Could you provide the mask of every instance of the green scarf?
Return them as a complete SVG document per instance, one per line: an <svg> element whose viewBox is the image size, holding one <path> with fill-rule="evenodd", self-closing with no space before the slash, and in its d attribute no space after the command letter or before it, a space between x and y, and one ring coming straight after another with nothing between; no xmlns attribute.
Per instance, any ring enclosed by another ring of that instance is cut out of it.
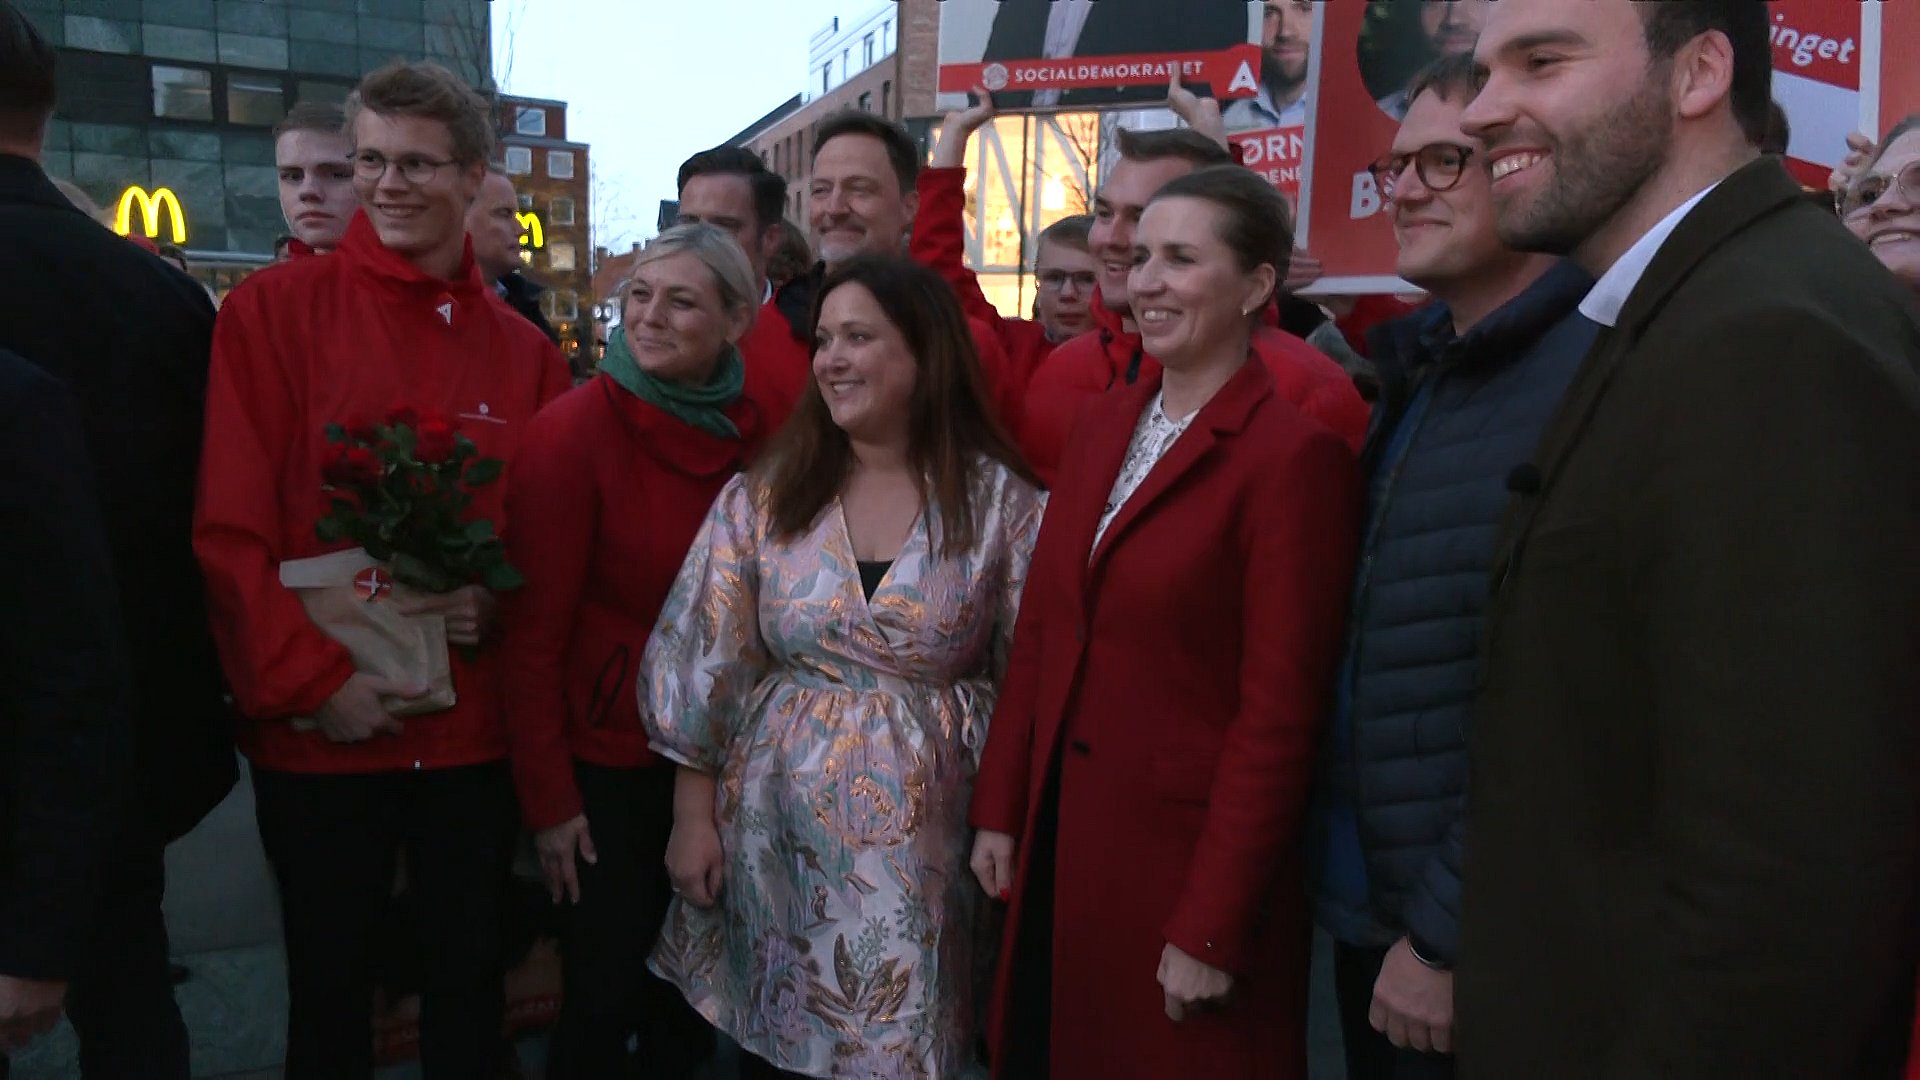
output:
<svg viewBox="0 0 1920 1080"><path fill-rule="evenodd" d="M598 367L617 384L653 406L698 429L721 438L739 439L739 429L722 411L740 398L744 383L744 364L738 348L728 344L712 374L704 385L694 386L662 380L642 370L631 354L624 327L615 327L609 335L606 354Z"/></svg>

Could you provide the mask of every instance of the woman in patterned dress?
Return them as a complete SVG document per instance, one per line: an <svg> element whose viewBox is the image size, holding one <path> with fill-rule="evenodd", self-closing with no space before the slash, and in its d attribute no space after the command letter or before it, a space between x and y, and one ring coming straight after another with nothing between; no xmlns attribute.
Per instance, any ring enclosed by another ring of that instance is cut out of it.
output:
<svg viewBox="0 0 1920 1080"><path fill-rule="evenodd" d="M680 763L668 864L677 892L651 966L748 1052L746 1076L958 1077L973 1063L973 918L980 898L967 870L967 805L1044 500L987 407L966 321L949 288L933 272L896 258L857 258L830 273L815 305L814 382L762 464L724 489L683 567L646 651L640 706L655 751Z"/></svg>
<svg viewBox="0 0 1920 1080"><path fill-rule="evenodd" d="M1190 1076L1221 1080L1304 1078L1308 931L1301 868L1301 834L1313 749L1342 632L1360 505L1356 462L1345 440L1288 402L1250 340L1287 264L1291 244L1284 201L1263 179L1237 166L1215 166L1172 181L1151 199L1138 225L1131 284L1133 314L1163 371L1091 403L1061 464L970 816L979 830L971 865L989 895L1012 895L994 1003L993 1069L997 1077L1105 1080Z"/></svg>

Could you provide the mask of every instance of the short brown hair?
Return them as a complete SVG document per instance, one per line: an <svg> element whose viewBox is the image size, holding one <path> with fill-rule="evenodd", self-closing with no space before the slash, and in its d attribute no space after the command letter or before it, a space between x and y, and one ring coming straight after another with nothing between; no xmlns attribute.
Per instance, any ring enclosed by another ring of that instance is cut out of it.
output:
<svg viewBox="0 0 1920 1080"><path fill-rule="evenodd" d="M866 289L901 334L916 363L916 378L908 406L909 464L923 480L923 499L938 515L937 552L946 557L974 547L986 516L975 481L980 460L996 461L1031 483L1037 483L991 410L968 321L952 289L936 272L898 255L862 255L832 268L815 296L810 325L817 325L824 300L837 289L854 284ZM755 470L767 497L772 534L787 540L806 531L836 496L854 464L850 440L833 421L816 382L810 380L790 420Z"/></svg>
<svg viewBox="0 0 1920 1080"><path fill-rule="evenodd" d="M1409 105L1423 94L1431 91L1447 102L1470 103L1477 92L1475 62L1471 52L1446 55L1428 65L1416 74L1407 87L1404 99Z"/></svg>
<svg viewBox="0 0 1920 1080"><path fill-rule="evenodd" d="M811 160L817 160L821 148L834 139L845 135L864 135L878 140L883 146L903 194L914 191L921 161L920 151L912 136L903 125L879 115L848 107L831 115L820 123L814 134Z"/></svg>
<svg viewBox="0 0 1920 1080"><path fill-rule="evenodd" d="M1166 183L1153 197L1152 202L1175 197L1187 197L1209 202L1227 215L1219 231L1220 239L1231 249L1242 272L1250 272L1265 264L1274 266L1277 295L1294 247L1290 213L1286 200L1269 182L1241 166L1231 165L1204 168Z"/></svg>
<svg viewBox="0 0 1920 1080"><path fill-rule="evenodd" d="M487 162L491 158L495 139L488 106L484 98L447 69L432 62L393 61L365 77L347 99L343 116L349 131L362 110L385 116L410 116L439 121L447 126L451 137L455 162L464 165Z"/></svg>
<svg viewBox="0 0 1920 1080"><path fill-rule="evenodd" d="M275 139L291 131L312 131L326 134L346 135L345 109L340 105L326 102L302 101L295 104L274 128L273 133Z"/></svg>
<svg viewBox="0 0 1920 1080"><path fill-rule="evenodd" d="M1183 159L1200 168L1216 165L1234 164L1235 160L1230 151L1209 137L1189 128L1178 128L1154 130L1134 130L1122 128L1117 131L1119 154L1130 161L1145 162L1174 158Z"/></svg>
<svg viewBox="0 0 1920 1080"><path fill-rule="evenodd" d="M1047 226L1037 237L1036 250L1049 243L1056 243L1083 252L1088 250L1090 229L1093 221L1092 215L1081 214L1062 218Z"/></svg>

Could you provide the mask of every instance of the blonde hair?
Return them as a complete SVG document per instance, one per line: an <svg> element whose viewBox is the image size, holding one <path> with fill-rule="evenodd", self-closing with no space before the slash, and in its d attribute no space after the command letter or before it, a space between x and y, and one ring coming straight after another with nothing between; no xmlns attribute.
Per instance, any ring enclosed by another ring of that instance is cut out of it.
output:
<svg viewBox="0 0 1920 1080"><path fill-rule="evenodd" d="M724 311L733 316L752 315L759 306L760 298L752 265L731 234L715 226L703 223L676 225L663 232L646 246L635 260L629 273L629 284L642 267L668 257L685 254L697 258L714 277Z"/></svg>
<svg viewBox="0 0 1920 1080"><path fill-rule="evenodd" d="M74 207L95 220L110 226L110 218L84 191L71 181L56 177L49 177L52 183Z"/></svg>

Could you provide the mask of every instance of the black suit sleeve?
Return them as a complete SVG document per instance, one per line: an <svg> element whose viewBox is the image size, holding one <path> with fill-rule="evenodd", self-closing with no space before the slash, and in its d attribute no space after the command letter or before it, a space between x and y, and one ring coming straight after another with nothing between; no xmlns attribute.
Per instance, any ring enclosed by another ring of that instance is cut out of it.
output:
<svg viewBox="0 0 1920 1080"><path fill-rule="evenodd" d="M1767 312L1707 313L1674 328L1639 377L1657 380L1668 412L1648 427L1656 464L1635 502L1632 536L1646 536L1643 597L1658 770L1644 803L1659 886L1636 915L1653 929L1652 963L1605 1077L1866 1076L1856 1055L1885 1017L1885 1003L1914 980L1916 842L1920 839L1920 487L1920 349L1914 338L1870 340L1777 296Z"/></svg>
<svg viewBox="0 0 1920 1080"><path fill-rule="evenodd" d="M111 562L77 410L66 388L11 354L0 353L0 459L8 462L9 480L0 486L0 762L4 817L0 822L0 974L42 979L71 977L83 954L105 852L119 825L132 754L131 677Z"/></svg>

